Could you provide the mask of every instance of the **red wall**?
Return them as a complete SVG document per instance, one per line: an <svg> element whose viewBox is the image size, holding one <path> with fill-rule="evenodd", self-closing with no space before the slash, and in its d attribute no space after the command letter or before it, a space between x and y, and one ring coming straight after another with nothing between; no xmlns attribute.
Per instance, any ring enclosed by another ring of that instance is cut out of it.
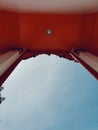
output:
<svg viewBox="0 0 98 130"><path fill-rule="evenodd" d="M0 50L5 49L7 48L15 45L16 46L19 41L19 25L18 20L19 18L17 14L15 13L11 13L3 11L0 11Z"/></svg>
<svg viewBox="0 0 98 130"><path fill-rule="evenodd" d="M21 47L32 50L63 50L65 51L74 48L82 48L90 51L98 55L98 13L88 14L47 14L21 13L17 13L2 11L0 11L0 51L4 50L8 48L17 47ZM51 35L47 35L46 31L48 28L52 30L52 34Z"/></svg>

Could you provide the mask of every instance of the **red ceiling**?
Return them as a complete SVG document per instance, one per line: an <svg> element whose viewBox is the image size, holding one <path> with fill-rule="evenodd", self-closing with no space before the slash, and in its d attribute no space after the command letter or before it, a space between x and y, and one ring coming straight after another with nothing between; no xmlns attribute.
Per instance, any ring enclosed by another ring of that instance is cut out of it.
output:
<svg viewBox="0 0 98 130"><path fill-rule="evenodd" d="M55 51L61 50L65 51L74 48L80 48L88 50L97 55L98 55L98 13L86 14L47 14L27 13L17 13L4 11L0 11L0 51L5 50L9 48L23 48L31 50L50 51L54 50ZM49 29L52 31L51 35L47 35L47 29Z"/></svg>

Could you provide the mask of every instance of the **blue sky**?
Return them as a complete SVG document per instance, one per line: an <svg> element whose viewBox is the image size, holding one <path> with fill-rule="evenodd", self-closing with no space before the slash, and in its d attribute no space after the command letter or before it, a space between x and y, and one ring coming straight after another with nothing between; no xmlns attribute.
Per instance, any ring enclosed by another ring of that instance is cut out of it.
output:
<svg viewBox="0 0 98 130"><path fill-rule="evenodd" d="M45 55L40 55L35 58L31 58L27 60L21 62L3 85L4 89L2 95L6 97L6 99L0 106L0 130L98 130L98 81L87 72L80 64L72 62L62 58L60 58L54 55L49 56Z"/></svg>

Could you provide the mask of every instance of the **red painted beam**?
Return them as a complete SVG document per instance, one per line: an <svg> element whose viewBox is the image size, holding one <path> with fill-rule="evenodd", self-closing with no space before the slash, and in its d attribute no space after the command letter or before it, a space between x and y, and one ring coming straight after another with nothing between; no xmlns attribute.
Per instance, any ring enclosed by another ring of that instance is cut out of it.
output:
<svg viewBox="0 0 98 130"><path fill-rule="evenodd" d="M18 59L4 72L0 77L0 87L8 77L19 63L23 58L24 54L25 54L25 50L17 49L20 51L20 55Z"/></svg>
<svg viewBox="0 0 98 130"><path fill-rule="evenodd" d="M75 59L73 60L76 60L88 70L98 81L98 72L96 71L94 70L96 69L94 69L84 61L78 56L78 53L82 50L73 50L75 51L70 51L70 55Z"/></svg>

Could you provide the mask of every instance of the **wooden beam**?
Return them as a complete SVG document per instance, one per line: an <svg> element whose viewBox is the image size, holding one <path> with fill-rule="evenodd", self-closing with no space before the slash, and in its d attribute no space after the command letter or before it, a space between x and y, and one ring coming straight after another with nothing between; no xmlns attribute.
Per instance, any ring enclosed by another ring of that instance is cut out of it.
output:
<svg viewBox="0 0 98 130"><path fill-rule="evenodd" d="M72 50L70 53L70 55L74 58L75 62L76 60L86 68L98 81L98 57L94 55L89 52L80 50L76 49L78 50Z"/></svg>

